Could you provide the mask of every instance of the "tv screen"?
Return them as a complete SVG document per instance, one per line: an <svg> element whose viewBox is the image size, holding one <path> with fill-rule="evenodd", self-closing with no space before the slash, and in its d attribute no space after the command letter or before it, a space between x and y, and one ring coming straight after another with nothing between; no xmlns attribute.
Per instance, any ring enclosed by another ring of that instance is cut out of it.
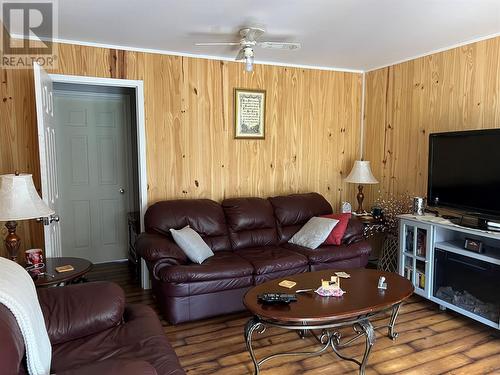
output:
<svg viewBox="0 0 500 375"><path fill-rule="evenodd" d="M500 217L500 129L456 132L431 134L429 149L428 204L432 206L443 206L461 209L469 213L490 214Z"/></svg>

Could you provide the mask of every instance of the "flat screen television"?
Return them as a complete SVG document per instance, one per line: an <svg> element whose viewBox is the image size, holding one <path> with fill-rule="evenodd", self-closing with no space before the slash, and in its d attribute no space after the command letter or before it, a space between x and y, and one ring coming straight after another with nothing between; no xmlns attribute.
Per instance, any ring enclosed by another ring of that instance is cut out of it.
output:
<svg viewBox="0 0 500 375"><path fill-rule="evenodd" d="M500 129L490 129L486 130L467 131L430 134L429 151L428 190L428 205L455 208L472 214L500 216Z"/></svg>

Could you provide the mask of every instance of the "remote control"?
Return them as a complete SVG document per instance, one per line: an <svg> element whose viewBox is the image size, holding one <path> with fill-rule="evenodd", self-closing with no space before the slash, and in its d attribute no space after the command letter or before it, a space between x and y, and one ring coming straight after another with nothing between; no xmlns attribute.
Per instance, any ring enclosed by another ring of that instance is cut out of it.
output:
<svg viewBox="0 0 500 375"><path fill-rule="evenodd" d="M263 293L265 294L258 295L258 300L263 303L274 304L281 304L279 303L286 304L296 301L297 299L296 295L294 294L276 293Z"/></svg>

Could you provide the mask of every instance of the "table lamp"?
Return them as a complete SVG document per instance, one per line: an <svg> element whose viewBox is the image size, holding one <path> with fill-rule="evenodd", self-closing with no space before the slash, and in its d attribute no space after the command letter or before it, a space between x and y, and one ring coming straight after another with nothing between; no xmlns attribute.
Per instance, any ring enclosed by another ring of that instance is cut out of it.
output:
<svg viewBox="0 0 500 375"><path fill-rule="evenodd" d="M357 195L358 207L356 211L355 210L356 214L361 214L365 213L362 205L364 199L363 188L363 184L377 184L378 180L372 174L369 161L356 160L352 169L350 173L345 180L345 182L358 184L358 193Z"/></svg>
<svg viewBox="0 0 500 375"><path fill-rule="evenodd" d="M35 188L31 174L20 174L17 172L13 174L0 175L0 221L6 221L5 225L8 231L8 234L5 239L5 245L11 260L16 261L19 247L20 247L20 239L16 233L17 221L46 217L55 213L39 196Z"/></svg>

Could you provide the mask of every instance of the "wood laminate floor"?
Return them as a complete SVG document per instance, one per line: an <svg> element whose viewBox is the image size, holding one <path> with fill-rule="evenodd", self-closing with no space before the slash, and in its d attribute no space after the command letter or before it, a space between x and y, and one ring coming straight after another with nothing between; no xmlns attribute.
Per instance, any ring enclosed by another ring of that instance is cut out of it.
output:
<svg viewBox="0 0 500 375"><path fill-rule="evenodd" d="M400 336L394 341L386 337L386 329L377 330L377 339L370 356L366 374L465 374L500 374L500 335L496 330L449 311L440 311L437 305L414 295L402 308L396 326ZM215 374L226 375L253 374L253 367L243 339L243 328L249 317L249 313L240 313L173 326L162 320L166 334L174 348L187 374ZM271 360L262 366L261 375L324 374L358 374L357 367L352 363L340 360L332 353L328 352L320 356L310 357L283 357ZM88 276L89 281L100 280L114 281L124 288L128 303L144 303L150 305L157 311L151 292L142 290L139 285L130 275L126 263L96 265ZM255 334L254 345L257 357L284 350L312 350L316 348L315 341L311 336L301 340L295 332L269 328L263 335ZM347 355L361 354L364 349L364 341L344 351ZM376 320L374 325L384 324L386 320ZM341 332L346 337L352 334L346 329Z"/></svg>

